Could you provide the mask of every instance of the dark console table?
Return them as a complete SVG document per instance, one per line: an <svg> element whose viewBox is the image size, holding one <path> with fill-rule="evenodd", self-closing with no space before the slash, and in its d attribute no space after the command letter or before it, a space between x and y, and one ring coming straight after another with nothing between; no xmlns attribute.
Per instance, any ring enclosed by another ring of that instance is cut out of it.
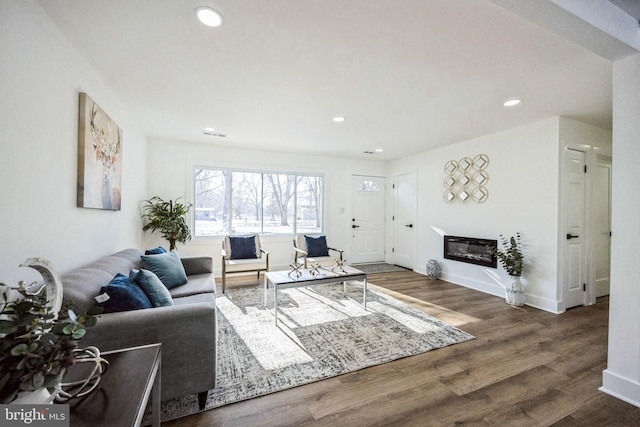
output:
<svg viewBox="0 0 640 427"><path fill-rule="evenodd" d="M160 378L161 344L149 345L107 352L101 354L109 363L109 367L102 377L98 387L86 397L73 399L69 402L70 408L70 427L89 426L93 427L104 426L140 426L150 395L152 399L152 422L154 427L160 427ZM65 375L65 381L69 379ZM73 372L67 374L72 376Z"/></svg>

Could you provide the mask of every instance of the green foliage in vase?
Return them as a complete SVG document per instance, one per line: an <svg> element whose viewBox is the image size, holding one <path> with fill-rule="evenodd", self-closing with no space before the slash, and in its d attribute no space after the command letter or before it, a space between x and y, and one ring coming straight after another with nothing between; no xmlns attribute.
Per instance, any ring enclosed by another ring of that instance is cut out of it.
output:
<svg viewBox="0 0 640 427"><path fill-rule="evenodd" d="M496 255L502 266L510 276L520 277L522 275L524 264L524 256L519 246L521 245L521 236L519 232L514 236L512 236L508 239L501 235L500 236L501 245L504 247L504 251L497 248L492 248L492 253Z"/></svg>
<svg viewBox="0 0 640 427"><path fill-rule="evenodd" d="M43 286L37 294L28 294L21 281L19 288L11 288L0 283L1 300L0 305L0 402L8 403L14 400L20 391L32 391L43 387L52 388L60 382L67 368L75 364L77 343L86 334L86 327L93 327L97 321L96 315L103 311L99 307L86 314L77 316L72 310L62 310L56 317L52 307L47 305L46 297L42 295ZM17 290L23 297L10 301L11 289Z"/></svg>
<svg viewBox="0 0 640 427"><path fill-rule="evenodd" d="M185 217L192 205L179 203L177 198L175 202L171 200L165 201L156 196L146 201L142 217L146 222L143 227L143 231L160 232L163 238L168 239L170 246L170 250L176 249L176 242L184 243L191 239L191 233L186 221Z"/></svg>

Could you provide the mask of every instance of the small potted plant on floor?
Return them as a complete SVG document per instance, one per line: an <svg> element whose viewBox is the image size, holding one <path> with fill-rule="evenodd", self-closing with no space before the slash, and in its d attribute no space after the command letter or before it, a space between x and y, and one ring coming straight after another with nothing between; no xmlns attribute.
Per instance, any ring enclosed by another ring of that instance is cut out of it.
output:
<svg viewBox="0 0 640 427"><path fill-rule="evenodd" d="M191 234L185 218L191 207L191 204L185 204L170 200L166 201L156 196L146 201L142 218L146 221L142 231L160 232L163 238L168 239L170 246L170 250L176 249L176 242L184 243L191 239Z"/></svg>
<svg viewBox="0 0 640 427"><path fill-rule="evenodd" d="M86 327L94 326L101 309L97 308L89 314L77 315L71 310L55 313L53 307L47 303L43 285L37 293L29 293L21 281L19 288L10 288L0 282L0 402L4 404L11 402L36 403L46 403L51 402L66 370L76 362L78 342L86 333ZM10 298L12 289L19 292L22 296L14 300Z"/></svg>
<svg viewBox="0 0 640 427"><path fill-rule="evenodd" d="M524 266L524 256L521 247L521 236L519 232L507 239L500 234L500 241L504 251L497 248L492 248L493 253L495 254L504 269L511 278L511 285L505 287L506 295L505 299L508 304L519 306L524 305L526 295L520 280Z"/></svg>

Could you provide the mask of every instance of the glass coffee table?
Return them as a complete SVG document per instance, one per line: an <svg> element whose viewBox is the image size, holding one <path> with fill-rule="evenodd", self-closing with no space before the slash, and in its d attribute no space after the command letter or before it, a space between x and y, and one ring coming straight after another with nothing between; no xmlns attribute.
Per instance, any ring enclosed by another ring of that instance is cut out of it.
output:
<svg viewBox="0 0 640 427"><path fill-rule="evenodd" d="M292 288L331 283L342 282L346 294L346 282L350 280L363 281L363 304L365 311L367 307L367 274L350 266L345 266L340 269L336 268L335 271L323 268L319 268L317 274L312 274L310 269L299 269L301 275L298 276L295 272L290 273L286 271L281 271L267 272L264 277L264 306L267 306L268 285L271 284L273 288L274 302L274 318L276 326L278 321L278 290Z"/></svg>

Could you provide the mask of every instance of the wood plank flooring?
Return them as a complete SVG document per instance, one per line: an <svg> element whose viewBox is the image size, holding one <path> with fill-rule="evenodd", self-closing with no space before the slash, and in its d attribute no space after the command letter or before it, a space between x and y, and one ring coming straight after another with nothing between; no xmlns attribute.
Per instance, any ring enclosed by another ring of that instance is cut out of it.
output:
<svg viewBox="0 0 640 427"><path fill-rule="evenodd" d="M246 401L203 412L163 424L171 427L192 426L544 426L640 426L640 409L599 391L607 356L608 297L599 298L596 305L572 309L559 316L529 307L517 308L506 305L503 299L437 280L433 282L420 274L408 272L371 274L368 280L396 297L477 337L471 341Z"/></svg>

